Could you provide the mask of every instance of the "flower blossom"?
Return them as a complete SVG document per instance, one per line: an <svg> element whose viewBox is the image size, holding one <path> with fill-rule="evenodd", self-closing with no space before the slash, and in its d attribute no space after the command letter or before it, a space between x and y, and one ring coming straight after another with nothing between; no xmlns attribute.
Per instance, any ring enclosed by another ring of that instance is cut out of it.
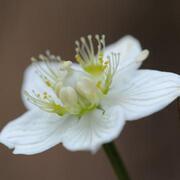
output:
<svg viewBox="0 0 180 180"><path fill-rule="evenodd" d="M82 37L80 40L75 42L76 48L76 53L75 58L79 65L71 62L62 60L59 56L52 55L48 50L45 55L41 55L37 58L32 58L33 63L26 69L22 89L22 98L25 105L28 110L21 116L6 125L0 134L0 142L12 149L14 154L34 154L42 152L60 143L66 148L71 151L86 150L96 152L104 143L108 143L118 137L124 126L126 121L136 120L147 116L160 110L177 98L180 94L180 76L174 73L157 71L158 70L139 69L144 60L148 57L149 51L145 49L143 51L140 44L134 37L126 36L113 44L106 47L105 42L105 36L96 35L94 39L90 34L87 38Z"/></svg>

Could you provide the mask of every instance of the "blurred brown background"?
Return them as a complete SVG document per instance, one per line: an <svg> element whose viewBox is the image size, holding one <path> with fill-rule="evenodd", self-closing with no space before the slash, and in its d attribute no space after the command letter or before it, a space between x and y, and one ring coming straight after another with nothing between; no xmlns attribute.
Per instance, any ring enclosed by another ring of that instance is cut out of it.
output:
<svg viewBox="0 0 180 180"><path fill-rule="evenodd" d="M30 63L29 58L36 55L44 50L49 49L67 59L73 58L74 52L74 41L83 35L101 33L106 34L108 44L127 34L132 34L140 40L144 48L148 48L152 53L144 65L144 68L152 68L180 73L180 59L179 55L180 47L180 1L136 0L30 0L0 0L0 128L2 128L5 124L25 111L20 98L20 91L23 72L26 66ZM177 113L176 101L166 109L142 120L127 123L127 124L117 141L118 147L127 166L129 172L133 180L180 180L180 120ZM82 179L90 180L94 179L101 180L115 180L115 176L102 150L94 156L87 152L70 152L66 150L60 145L44 153L32 156L14 155L4 146L0 144L0 180L84 180Z"/></svg>

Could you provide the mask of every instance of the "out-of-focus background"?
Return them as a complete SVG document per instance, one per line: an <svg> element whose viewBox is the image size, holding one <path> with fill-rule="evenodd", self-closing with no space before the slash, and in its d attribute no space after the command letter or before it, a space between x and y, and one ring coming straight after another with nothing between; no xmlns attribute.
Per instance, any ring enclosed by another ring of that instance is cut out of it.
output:
<svg viewBox="0 0 180 180"><path fill-rule="evenodd" d="M38 55L48 49L66 59L73 59L74 53L74 41L83 35L101 33L106 34L108 44L127 34L132 34L140 40L144 48L148 48L151 52L150 56L143 66L143 68L149 68L180 73L180 1L176 0L169 1L163 0L65 0L8 0L0 0L0 129L8 122L23 113L25 109L21 101L20 94L21 84L24 70L30 62L30 57ZM130 174L133 180L180 180L180 120L178 117L176 101L168 107L162 111L144 119L127 123L123 131L116 142ZM11 151L2 145L0 145L0 180L79 180L83 179L90 180L94 179L101 180L115 180L115 176L103 152L99 151L95 156L87 152L70 152L59 145L44 153L32 156L12 155Z"/></svg>

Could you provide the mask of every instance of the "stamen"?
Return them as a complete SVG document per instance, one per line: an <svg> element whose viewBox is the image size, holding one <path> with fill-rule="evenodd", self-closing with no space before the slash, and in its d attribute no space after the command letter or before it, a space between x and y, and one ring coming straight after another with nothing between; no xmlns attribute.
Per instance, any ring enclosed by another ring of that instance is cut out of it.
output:
<svg viewBox="0 0 180 180"><path fill-rule="evenodd" d="M26 90L24 93L27 98L28 101L37 106L41 109L46 111L49 112L53 113L57 113L57 114L62 116L63 115L66 113L66 109L64 108L59 104L58 104L53 100L51 96L46 93L48 92L44 92L41 96L38 92L38 95L34 90L32 91L33 95L29 94Z"/></svg>
<svg viewBox="0 0 180 180"><path fill-rule="evenodd" d="M87 55L89 55L89 59L91 55L91 54L90 50L88 46L84 37L79 38L81 39L82 45L84 45L85 49L86 47Z"/></svg>
<svg viewBox="0 0 180 180"><path fill-rule="evenodd" d="M141 62L145 60L149 55L149 51L146 49L144 50L142 50L136 58L137 63L138 62Z"/></svg>
<svg viewBox="0 0 180 180"><path fill-rule="evenodd" d="M95 35L95 38L97 42L97 56L95 56L95 54L91 35L88 35L87 37L88 43L84 37L82 37L80 38L80 42L76 41L75 40L76 48L76 54L75 59L76 57L77 62L79 62L83 69L87 72L95 76L97 76L101 75L104 71L106 67L103 60L105 44L105 36L103 35L100 37L99 35ZM81 41L81 45L80 47L80 43Z"/></svg>
<svg viewBox="0 0 180 180"><path fill-rule="evenodd" d="M44 65L44 64L43 64L39 62L38 64L38 60L36 58L32 57L31 60L36 69L39 74L47 78L49 78L54 81L55 79L56 81L57 75L53 70L52 70L50 66L44 58L43 59L41 59L44 63L45 61L45 63L45 67L41 66ZM42 58L42 56L40 57Z"/></svg>
<svg viewBox="0 0 180 180"><path fill-rule="evenodd" d="M110 88L112 81L113 78L115 74L119 69L120 57L120 53L112 53L110 54L112 55L107 57L108 61L106 61L107 68L105 69L104 78L102 78L102 80L98 82L96 86L101 90L103 94L107 94Z"/></svg>
<svg viewBox="0 0 180 180"><path fill-rule="evenodd" d="M36 69L36 72L43 81L47 86L52 88L54 91L54 86L59 79L63 79L65 77L69 70L71 66L72 62L68 61L62 61L60 57L61 56L56 56L52 54L51 54L49 50L47 50L45 54L46 55L40 54L38 58L39 59L37 59L33 57L31 59ZM54 64L57 63L57 65Z"/></svg>
<svg viewBox="0 0 180 180"><path fill-rule="evenodd" d="M95 55L94 53L94 49L92 41L92 35L88 35L89 45L90 43L90 49L92 57L92 59Z"/></svg>

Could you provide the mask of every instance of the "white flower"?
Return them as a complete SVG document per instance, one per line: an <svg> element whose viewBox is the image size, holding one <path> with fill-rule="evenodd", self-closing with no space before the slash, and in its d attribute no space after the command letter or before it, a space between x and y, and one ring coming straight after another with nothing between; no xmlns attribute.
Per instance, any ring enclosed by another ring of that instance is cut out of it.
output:
<svg viewBox="0 0 180 180"><path fill-rule="evenodd" d="M104 36L95 36L97 43L97 48L93 46L93 41L91 35L86 38L81 38L80 42L76 41L76 54L75 58L79 62L80 66L67 61L63 61L57 56L52 55L48 52L44 55L39 56L39 61L33 58L34 63L26 69L22 91L22 98L28 111L24 114L8 124L2 131L0 135L0 142L13 149L15 154L33 154L42 152L61 142L67 149L74 151L81 150L89 150L95 152L103 144L109 142L118 137L124 125L126 120L135 120L149 115L162 109L180 95L180 76L174 73L164 72L153 70L139 70L139 68L148 55L148 50L142 50L139 42L131 36L127 36L106 48Z"/></svg>

